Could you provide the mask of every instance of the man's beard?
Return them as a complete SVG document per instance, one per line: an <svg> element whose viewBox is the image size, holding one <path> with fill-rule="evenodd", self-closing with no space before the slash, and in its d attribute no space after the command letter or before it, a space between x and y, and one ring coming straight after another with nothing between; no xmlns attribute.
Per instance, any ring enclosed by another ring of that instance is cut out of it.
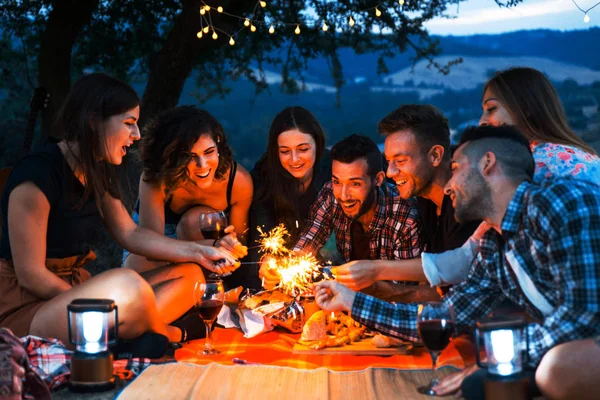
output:
<svg viewBox="0 0 600 400"><path fill-rule="evenodd" d="M378 186L374 186L365 199L356 215L350 218L353 220L357 220L367 212L368 212L375 202L377 197L377 194Z"/></svg>
<svg viewBox="0 0 600 400"><path fill-rule="evenodd" d="M457 197L456 207L454 211L455 219L461 223L472 221L483 220L485 217L490 216L492 207L491 200L491 189L480 173L476 168L471 168L465 180L469 187L466 198L463 198L460 202Z"/></svg>

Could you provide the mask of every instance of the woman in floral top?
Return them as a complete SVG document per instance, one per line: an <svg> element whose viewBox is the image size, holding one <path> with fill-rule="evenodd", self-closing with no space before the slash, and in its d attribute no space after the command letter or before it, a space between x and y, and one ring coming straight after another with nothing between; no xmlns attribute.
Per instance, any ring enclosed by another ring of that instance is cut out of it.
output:
<svg viewBox="0 0 600 400"><path fill-rule="evenodd" d="M558 95L550 82L541 72L531 68L513 68L496 73L485 86L482 104L483 112L479 124L500 125L504 124L515 125L530 140L532 152L536 165L534 179L538 180L557 176L573 176L579 179L585 179L600 184L600 159L593 148L588 145L571 130Z"/></svg>

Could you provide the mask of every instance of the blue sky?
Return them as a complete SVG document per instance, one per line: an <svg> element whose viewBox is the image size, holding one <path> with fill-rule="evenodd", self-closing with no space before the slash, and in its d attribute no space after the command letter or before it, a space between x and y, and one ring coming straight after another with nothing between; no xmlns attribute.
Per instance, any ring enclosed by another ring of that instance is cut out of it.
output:
<svg viewBox="0 0 600 400"><path fill-rule="evenodd" d="M426 24L431 34L450 35L467 35L477 33L496 33L526 29L532 29L545 28L562 30L585 29L593 26L600 27L600 5L589 12L590 23L583 22L584 14L578 10L571 0L527 0L515 7L509 9L499 8L493 0L468 0L460 3L457 14L457 5L451 5L448 10L448 15L457 16L456 20L439 18L431 21ZM593 6L599 0L576 0L580 7L585 10Z"/></svg>

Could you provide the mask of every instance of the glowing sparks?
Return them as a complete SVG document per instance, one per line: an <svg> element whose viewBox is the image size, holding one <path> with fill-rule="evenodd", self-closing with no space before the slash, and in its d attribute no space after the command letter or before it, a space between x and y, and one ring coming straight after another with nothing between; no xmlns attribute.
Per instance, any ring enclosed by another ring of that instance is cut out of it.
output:
<svg viewBox="0 0 600 400"><path fill-rule="evenodd" d="M280 258L277 263L276 269L281 278L279 286L284 293L295 296L305 292L309 290L313 282L313 275L319 271L319 264L315 257L311 255L297 255L292 253L284 257Z"/></svg>
<svg viewBox="0 0 600 400"><path fill-rule="evenodd" d="M289 235L289 234L286 228L282 223L268 232L263 232L259 226L257 229L261 238L260 242L261 248L260 252L269 253L273 255L283 255L289 252L289 249L286 248L285 243Z"/></svg>

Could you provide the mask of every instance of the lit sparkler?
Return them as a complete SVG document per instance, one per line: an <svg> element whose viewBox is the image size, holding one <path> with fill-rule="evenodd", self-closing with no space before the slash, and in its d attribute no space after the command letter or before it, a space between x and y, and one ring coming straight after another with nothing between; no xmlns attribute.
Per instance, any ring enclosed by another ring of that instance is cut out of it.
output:
<svg viewBox="0 0 600 400"><path fill-rule="evenodd" d="M269 253L273 255L283 255L289 253L289 249L285 245L286 240L290 235L286 228L284 224L280 224L268 232L263 232L261 228L257 226L257 229L261 237L260 244L261 249L259 251L266 253Z"/></svg>
<svg viewBox="0 0 600 400"><path fill-rule="evenodd" d="M281 278L279 286L283 292L293 296L309 291L313 281L313 276L319 269L319 264L315 257L311 255L301 255L292 254L281 258L275 267Z"/></svg>

